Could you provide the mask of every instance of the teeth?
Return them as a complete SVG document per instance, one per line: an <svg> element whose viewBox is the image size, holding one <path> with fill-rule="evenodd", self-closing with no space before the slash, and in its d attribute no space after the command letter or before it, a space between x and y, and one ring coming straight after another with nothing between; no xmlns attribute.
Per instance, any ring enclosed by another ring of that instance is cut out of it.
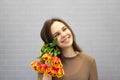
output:
<svg viewBox="0 0 120 80"><path fill-rule="evenodd" d="M70 36L68 36L70 35L66 36L66 38L61 41L62 43L67 40Z"/></svg>

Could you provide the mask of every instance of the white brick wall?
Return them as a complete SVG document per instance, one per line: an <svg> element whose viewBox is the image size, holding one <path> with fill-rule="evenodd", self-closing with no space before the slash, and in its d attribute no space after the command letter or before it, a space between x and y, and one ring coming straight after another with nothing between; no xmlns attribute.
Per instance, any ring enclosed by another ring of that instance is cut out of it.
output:
<svg viewBox="0 0 120 80"><path fill-rule="evenodd" d="M0 0L0 80L37 80L37 73L32 70L29 65L31 61L36 59L39 54L39 48L42 43L42 41L39 36L40 31L44 21L49 18L54 17L59 17L65 20L71 27L74 30L78 43L84 51L93 56L96 58L97 66L98 68L99 80L119 80L120 78L119 73L120 75L120 61L119 63L120 57L119 59L120 53L119 55L120 49L120 45L119 41L120 41L120 10L120 1L118 0L78 0L76 1L70 0L20 0Z"/></svg>

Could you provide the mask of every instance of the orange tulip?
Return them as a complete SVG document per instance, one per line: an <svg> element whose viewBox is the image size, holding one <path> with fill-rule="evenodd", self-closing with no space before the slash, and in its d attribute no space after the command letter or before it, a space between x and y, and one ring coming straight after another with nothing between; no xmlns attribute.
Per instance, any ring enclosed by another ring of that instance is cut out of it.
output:
<svg viewBox="0 0 120 80"><path fill-rule="evenodd" d="M47 65L45 64L41 64L40 71L40 72L44 73L47 67Z"/></svg>
<svg viewBox="0 0 120 80"><path fill-rule="evenodd" d="M35 62L37 61L34 61L30 63L31 68L32 67L35 66Z"/></svg>
<svg viewBox="0 0 120 80"><path fill-rule="evenodd" d="M39 61L33 61L33 63L32 61L30 65L34 70L39 72L40 71L40 67L41 65Z"/></svg>
<svg viewBox="0 0 120 80"><path fill-rule="evenodd" d="M53 67L58 68L62 68L63 66L60 59L58 57L54 56L53 58L52 56L52 60L51 63Z"/></svg>
<svg viewBox="0 0 120 80"><path fill-rule="evenodd" d="M59 78L63 76L64 75L64 71L63 68L59 68L57 72L57 77Z"/></svg>
<svg viewBox="0 0 120 80"><path fill-rule="evenodd" d="M45 71L45 73L52 76L54 73L54 72L51 66L48 66Z"/></svg>
<svg viewBox="0 0 120 80"><path fill-rule="evenodd" d="M51 77L56 77L60 78L61 77L64 75L64 71L63 66L61 62L60 58L56 57L58 56L53 56L53 57L48 53L47 53L43 55L42 58L45 62L45 64L41 64L40 61L35 61L31 62L30 66L36 71L39 72L47 74L53 76ZM48 63L49 63L49 64L48 65Z"/></svg>
<svg viewBox="0 0 120 80"><path fill-rule="evenodd" d="M57 76L58 68L56 68L52 67L52 68L54 72L55 73L51 76L56 77Z"/></svg>
<svg viewBox="0 0 120 80"><path fill-rule="evenodd" d="M51 60L52 57L50 53L45 53L42 57L42 59L46 62L44 63L49 64Z"/></svg>

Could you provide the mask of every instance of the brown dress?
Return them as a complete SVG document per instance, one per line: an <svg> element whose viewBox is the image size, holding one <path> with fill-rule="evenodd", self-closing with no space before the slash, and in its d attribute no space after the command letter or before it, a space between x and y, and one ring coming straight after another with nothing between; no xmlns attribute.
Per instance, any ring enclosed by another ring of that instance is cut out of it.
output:
<svg viewBox="0 0 120 80"><path fill-rule="evenodd" d="M65 73L64 77L63 77L59 79L55 77L52 78L52 80L98 80L98 76L97 71L95 59L91 56L85 53L79 53L77 56L68 58L69 57L65 57L61 60L64 60L62 62ZM40 73L38 76L38 80L40 80Z"/></svg>
<svg viewBox="0 0 120 80"><path fill-rule="evenodd" d="M84 53L81 53L76 56L71 58L65 58L64 56L63 61L64 59L63 65L65 72L65 76L61 79L54 78L51 80L98 80L98 76L97 71L95 59L89 55Z"/></svg>

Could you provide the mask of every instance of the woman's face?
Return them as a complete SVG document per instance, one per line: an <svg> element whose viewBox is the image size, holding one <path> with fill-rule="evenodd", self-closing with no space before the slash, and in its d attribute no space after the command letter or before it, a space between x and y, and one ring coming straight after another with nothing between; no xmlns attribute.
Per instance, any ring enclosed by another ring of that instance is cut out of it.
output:
<svg viewBox="0 0 120 80"><path fill-rule="evenodd" d="M66 25L65 26L62 22L56 21L51 25L51 32L53 37L56 38L57 38L58 42L57 44L60 48L64 48L71 47L73 42L73 36L71 32Z"/></svg>

